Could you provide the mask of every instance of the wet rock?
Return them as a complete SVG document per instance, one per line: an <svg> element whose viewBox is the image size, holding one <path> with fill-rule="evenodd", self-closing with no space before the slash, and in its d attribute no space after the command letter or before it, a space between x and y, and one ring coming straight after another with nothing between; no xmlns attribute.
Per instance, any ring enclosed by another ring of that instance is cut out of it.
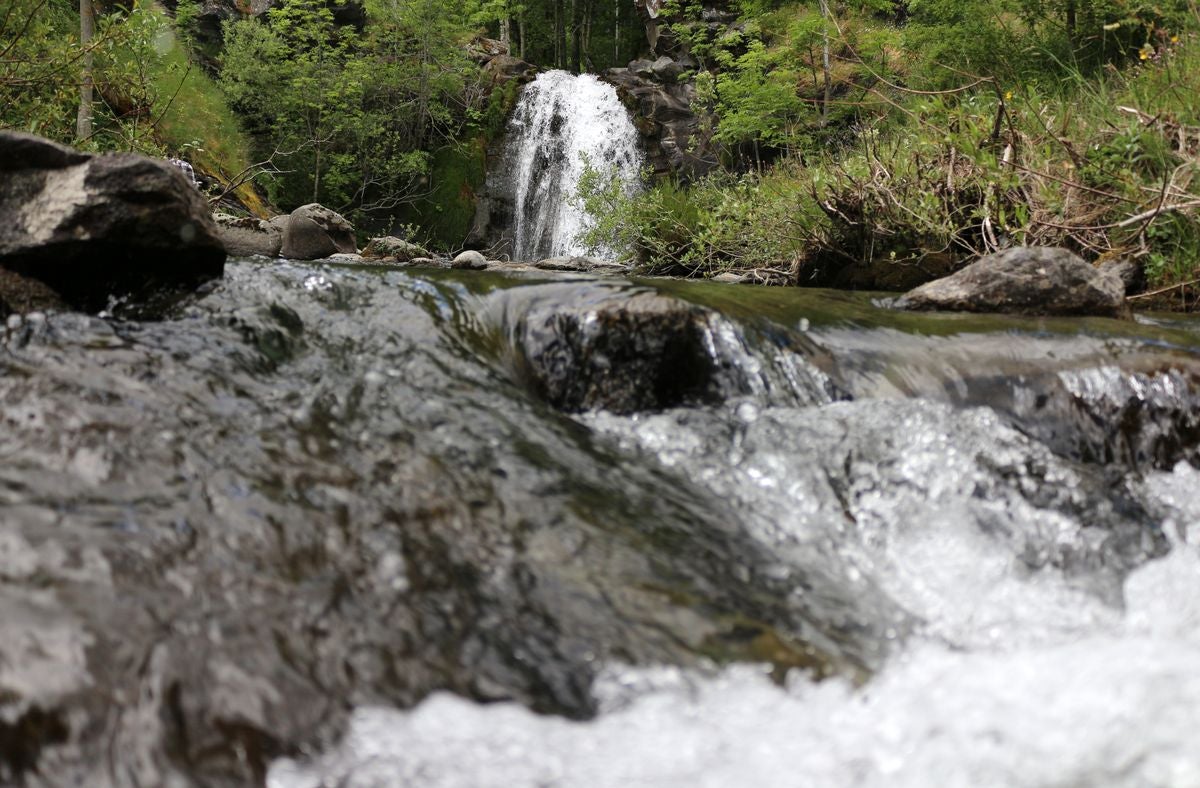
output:
<svg viewBox="0 0 1200 788"><path fill-rule="evenodd" d="M738 659L859 678L878 667L902 621L887 603L864 602L860 584L839 591L817 567L780 572L776 555L742 529L740 512L685 478L665 484L662 473L590 438L580 426L532 403L526 389L499 378L494 362L461 347L496 340L474 335L479 299L434 277L376 275L339 268L234 264L223 284L176 321L108 321L77 314L55 315L8 335L0 358L0 522L0 783L46 785L260 785L273 758L313 752L337 738L350 708L377 705L411 706L439 690L481 701L513 700L542 712L585 718L596 711L591 682L601 667L613 663L696 667ZM589 285L572 283L578 299Z"/></svg>
<svg viewBox="0 0 1200 788"><path fill-rule="evenodd" d="M653 69L653 62L646 60L634 60L628 64L627 68L629 72L636 76L648 79L653 78L654 74Z"/></svg>
<svg viewBox="0 0 1200 788"><path fill-rule="evenodd" d="M457 255L451 262L451 268L458 269L481 270L487 267L488 262L485 256L480 252L473 250L466 250Z"/></svg>
<svg viewBox="0 0 1200 788"><path fill-rule="evenodd" d="M283 230L280 224L252 217L238 217L217 212L213 217L220 238L230 256L245 257L258 255L273 258L278 256L281 250Z"/></svg>
<svg viewBox="0 0 1200 788"><path fill-rule="evenodd" d="M429 252L421 246L394 236L371 238L362 252L363 258L370 260L377 260L401 262L415 262L416 259L429 257Z"/></svg>
<svg viewBox="0 0 1200 788"><path fill-rule="evenodd" d="M627 265L614 261L605 260L591 257L574 255L576 256L564 256L544 259L535 263L534 267L541 270L587 273L612 274L626 273L629 269Z"/></svg>
<svg viewBox="0 0 1200 788"><path fill-rule="evenodd" d="M291 213L283 233L281 255L287 258L301 260L321 259L337 253L358 253L353 226L341 215L319 204L313 203L299 207Z"/></svg>
<svg viewBox="0 0 1200 788"><path fill-rule="evenodd" d="M88 155L34 136L13 132L0 132L0 217L0 267L42 283L75 309L102 309L111 298L130 296L142 299L166 290L186 290L221 274L226 256L204 198L190 185L180 170L166 162L133 154Z"/></svg>
<svg viewBox="0 0 1200 788"><path fill-rule="evenodd" d="M705 341L712 313L702 307L658 294L645 292L627 296L615 296L589 303L546 307L528 314L523 321L520 349L526 362L526 372L536 392L552 405L568 412L601 409L622 413L657 410L693 402L710 401L717 398L713 385L718 366L707 350Z"/></svg>
<svg viewBox="0 0 1200 788"><path fill-rule="evenodd" d="M969 400L988 405L1008 417L1019 430L1032 436L1062 456L1090 463L1141 470L1168 470L1183 459L1200 465L1200 363L1182 356L1168 365L1160 359L1132 359L1124 363L1092 367L1073 367L1049 374L1025 375L999 386L980 380L964 380L960 387Z"/></svg>
<svg viewBox="0 0 1200 788"><path fill-rule="evenodd" d="M918 287L897 300L896 306L903 309L1009 313L1029 315L1093 315L1120 317L1126 315L1123 282L1111 271L1096 269L1068 250L1055 248L1017 247L986 256L954 274Z"/></svg>
<svg viewBox="0 0 1200 788"><path fill-rule="evenodd" d="M476 208L471 227L466 238L468 244L489 248L495 253L504 256L511 255L515 240L515 212L512 197L503 186L503 178L496 178L496 185L490 176L484 187L477 195ZM509 164L498 157L494 162L489 156L489 170L493 172L504 171ZM499 151L506 146L492 146Z"/></svg>
<svg viewBox="0 0 1200 788"><path fill-rule="evenodd" d="M59 311L67 308L60 295L37 279L26 277L4 269L0 269L0 319L13 314L24 314L35 311Z"/></svg>

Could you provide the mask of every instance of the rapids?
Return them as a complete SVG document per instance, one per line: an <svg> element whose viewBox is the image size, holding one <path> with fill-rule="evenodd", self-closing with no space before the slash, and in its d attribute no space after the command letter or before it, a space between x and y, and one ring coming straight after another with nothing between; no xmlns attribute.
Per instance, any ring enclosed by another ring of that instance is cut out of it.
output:
<svg viewBox="0 0 1200 788"><path fill-rule="evenodd" d="M616 785L1200 785L1200 507L1195 500L1200 423L1200 324L1190 319L1062 320L900 313L863 294L581 277L231 261L220 284L158 322L62 313L12 318L0 331L0 781L6 784L359 786ZM554 326L554 312L648 291L704 307L703 334L721 396L656 412L563 414L542 401L528 379L528 324Z"/></svg>

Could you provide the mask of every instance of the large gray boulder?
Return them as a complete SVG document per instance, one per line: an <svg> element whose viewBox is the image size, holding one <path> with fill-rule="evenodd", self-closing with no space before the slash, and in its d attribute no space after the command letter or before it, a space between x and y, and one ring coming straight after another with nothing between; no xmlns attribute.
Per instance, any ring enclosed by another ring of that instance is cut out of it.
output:
<svg viewBox="0 0 1200 788"><path fill-rule="evenodd" d="M301 260L312 260L325 258L338 253L353 254L358 252L353 226L338 213L317 203L311 203L295 209L290 216L283 232L281 255L286 258Z"/></svg>
<svg viewBox="0 0 1200 788"><path fill-rule="evenodd" d="M222 213L218 213L213 216L218 232L229 256L244 257L259 255L269 257L277 257L281 251L283 230L279 224L252 217L238 217Z"/></svg>
<svg viewBox="0 0 1200 788"><path fill-rule="evenodd" d="M1093 267L1067 249L1039 247L1016 247L983 257L954 274L923 285L907 293L896 302L896 306L905 309L1003 313L1050 316L1061 315L1094 315L1120 317L1126 314L1124 281L1112 271Z"/></svg>
<svg viewBox="0 0 1200 788"><path fill-rule="evenodd" d="M103 309L113 297L131 296L135 301L166 289L187 289L222 274L226 254L204 197L191 185L181 171L167 162L133 154L90 155L29 134L0 131L0 264L0 268L42 283L72 307L90 310Z"/></svg>

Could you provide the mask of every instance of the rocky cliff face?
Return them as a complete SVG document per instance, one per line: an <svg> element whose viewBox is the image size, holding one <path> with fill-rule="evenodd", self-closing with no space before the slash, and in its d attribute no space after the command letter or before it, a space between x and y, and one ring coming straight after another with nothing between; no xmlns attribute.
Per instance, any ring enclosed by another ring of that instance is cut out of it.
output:
<svg viewBox="0 0 1200 788"><path fill-rule="evenodd" d="M736 20L737 14L725 0L708 0L702 3L698 18L683 19L681 15L667 15L664 0L634 0L638 15L644 25L651 54L656 57L665 55L675 57L688 54L686 44L675 35L672 29L676 24L700 25L716 29L725 28Z"/></svg>
<svg viewBox="0 0 1200 788"><path fill-rule="evenodd" d="M695 105L696 93L693 75L701 66L688 50L687 43L674 33L674 28L680 24L712 28L715 35L735 22L736 14L721 0L705 2L696 18L684 19L666 14L664 0L635 0L635 5L645 27L647 41L652 59L635 60L625 68L611 69L604 77L616 87L635 118L635 122L643 136L647 154L658 178L672 174L687 182L703 176L719 164L718 148L712 138L717 118L697 112Z"/></svg>
<svg viewBox="0 0 1200 788"><path fill-rule="evenodd" d="M610 69L603 77L616 87L620 96L633 115L635 124L643 140L647 157L657 178L676 175L686 182L702 176L718 165L718 155L712 139L713 118L700 116L694 108L696 90L694 81L688 77L696 67L696 62L684 53L678 60L664 55L655 61L637 60L625 68Z"/></svg>

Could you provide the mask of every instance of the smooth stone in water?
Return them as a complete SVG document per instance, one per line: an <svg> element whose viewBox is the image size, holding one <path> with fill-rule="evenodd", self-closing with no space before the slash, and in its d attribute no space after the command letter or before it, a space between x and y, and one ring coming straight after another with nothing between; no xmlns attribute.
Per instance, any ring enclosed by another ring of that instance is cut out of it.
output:
<svg viewBox="0 0 1200 788"><path fill-rule="evenodd" d="M1122 317L1127 313L1124 297L1125 285L1113 271L1093 267L1065 248L1016 247L983 257L960 271L916 288L897 300L896 306L903 309L1009 313L1037 316L1073 316L1090 315Z"/></svg>
<svg viewBox="0 0 1200 788"><path fill-rule="evenodd" d="M563 256L544 259L534 264L536 268L543 270L575 272L592 273L605 272L622 273L628 270L628 267L620 263L586 256L577 256Z"/></svg>

